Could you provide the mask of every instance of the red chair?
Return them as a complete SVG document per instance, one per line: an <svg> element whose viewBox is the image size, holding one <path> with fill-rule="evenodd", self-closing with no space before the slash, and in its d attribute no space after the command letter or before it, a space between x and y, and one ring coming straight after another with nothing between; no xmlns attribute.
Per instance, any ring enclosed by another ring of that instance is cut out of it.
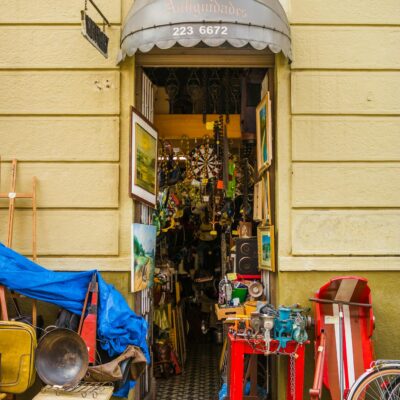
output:
<svg viewBox="0 0 400 400"><path fill-rule="evenodd" d="M315 368L314 384L310 392L311 400L320 400L323 385L329 390L332 400L344 399L355 380L369 368L373 359L373 346L371 337L374 329L374 317L372 309L371 295L367 279L354 276L345 276L331 279L328 283L321 287L314 298L310 300L315 302L315 331L316 335L315 344L316 361Z"/></svg>

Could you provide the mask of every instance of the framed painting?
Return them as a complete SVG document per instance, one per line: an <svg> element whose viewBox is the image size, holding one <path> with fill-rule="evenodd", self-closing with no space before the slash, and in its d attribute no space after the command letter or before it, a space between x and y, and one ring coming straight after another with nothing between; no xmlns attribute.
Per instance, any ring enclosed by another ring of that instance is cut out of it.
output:
<svg viewBox="0 0 400 400"><path fill-rule="evenodd" d="M265 192L264 179L262 179L254 185L253 209L253 220L258 222L263 221L264 221L265 215L265 208L264 204L266 200Z"/></svg>
<svg viewBox="0 0 400 400"><path fill-rule="evenodd" d="M265 201L263 201L263 207L264 225L268 225L267 226L272 224L271 202L271 177L269 171L263 176L264 186Z"/></svg>
<svg viewBox="0 0 400 400"><path fill-rule="evenodd" d="M130 152L130 196L135 199L155 208L157 195L157 166L158 144L158 133L155 127L142 114L132 107L131 112Z"/></svg>
<svg viewBox="0 0 400 400"><path fill-rule="evenodd" d="M258 228L257 234L258 242L258 250L259 264L259 268L263 270L267 270L273 272L275 271L275 254L274 231L274 226L262 226Z"/></svg>
<svg viewBox="0 0 400 400"><path fill-rule="evenodd" d="M272 126L271 103L269 92L268 92L259 104L256 109L257 138L257 158L258 170L260 174L264 172L271 165L272 159Z"/></svg>
<svg viewBox="0 0 400 400"><path fill-rule="evenodd" d="M132 254L131 267L131 292L137 292L153 286L154 278L155 261L156 251L156 240L157 230L155 226L151 225L137 224L132 224L131 247Z"/></svg>

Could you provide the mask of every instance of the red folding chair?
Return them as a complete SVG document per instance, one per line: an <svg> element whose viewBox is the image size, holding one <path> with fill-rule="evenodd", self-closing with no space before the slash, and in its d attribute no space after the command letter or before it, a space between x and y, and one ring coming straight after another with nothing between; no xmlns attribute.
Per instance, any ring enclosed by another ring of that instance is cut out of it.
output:
<svg viewBox="0 0 400 400"><path fill-rule="evenodd" d="M369 368L373 359L373 346L371 337L374 329L374 317L372 309L371 295L367 279L354 276L334 277L317 292L315 298L309 299L315 302L315 328L316 332L315 347L316 358L314 384L310 392L311 400L320 400L323 385L329 390L332 400L345 399L349 390L357 378Z"/></svg>

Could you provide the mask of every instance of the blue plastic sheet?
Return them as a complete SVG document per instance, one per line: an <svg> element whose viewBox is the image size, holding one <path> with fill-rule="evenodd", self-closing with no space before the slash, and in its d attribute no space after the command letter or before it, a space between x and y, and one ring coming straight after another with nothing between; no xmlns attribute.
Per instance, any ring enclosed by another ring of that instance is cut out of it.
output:
<svg viewBox="0 0 400 400"><path fill-rule="evenodd" d="M225 382L223 384L220 391L219 392L219 400L225 400L228 396L228 386ZM257 390L259 398L266 399L267 397L267 391L259 386L257 386ZM250 395L251 385L252 384L248 381L245 386L244 393L246 395Z"/></svg>
<svg viewBox="0 0 400 400"><path fill-rule="evenodd" d="M107 351L110 356L120 355L128 345L138 346L143 352L149 362L149 352L146 340L148 325L146 321L132 311L121 294L111 285L106 283L97 271L73 272L58 272L50 271L38 265L0 243L0 284L12 290L31 298L57 305L79 315L81 314L89 283L94 273L97 274L99 289L98 324L97 335L103 349ZM132 382L117 394L120 397L126 397L129 387L133 386Z"/></svg>

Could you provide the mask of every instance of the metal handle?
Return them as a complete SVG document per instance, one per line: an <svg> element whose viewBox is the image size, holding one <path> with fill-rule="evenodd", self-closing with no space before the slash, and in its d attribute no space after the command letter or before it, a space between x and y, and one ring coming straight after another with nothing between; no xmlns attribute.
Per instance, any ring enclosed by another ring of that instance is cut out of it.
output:
<svg viewBox="0 0 400 400"><path fill-rule="evenodd" d="M320 303L330 304L347 305L354 306L358 306L367 308L371 308L373 306L370 304L364 303L350 302L338 300L319 299L317 298L309 298L309 301Z"/></svg>

